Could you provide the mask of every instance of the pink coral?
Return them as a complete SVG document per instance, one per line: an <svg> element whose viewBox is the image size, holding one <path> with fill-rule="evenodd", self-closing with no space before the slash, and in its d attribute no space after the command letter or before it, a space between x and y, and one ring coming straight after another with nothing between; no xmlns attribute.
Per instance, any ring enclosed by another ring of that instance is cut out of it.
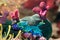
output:
<svg viewBox="0 0 60 40"><path fill-rule="evenodd" d="M40 17L46 17L46 13L48 8L49 10L49 6L48 5L47 7L45 2L40 2L39 6L37 7L35 7L32 9L33 11L38 13Z"/></svg>

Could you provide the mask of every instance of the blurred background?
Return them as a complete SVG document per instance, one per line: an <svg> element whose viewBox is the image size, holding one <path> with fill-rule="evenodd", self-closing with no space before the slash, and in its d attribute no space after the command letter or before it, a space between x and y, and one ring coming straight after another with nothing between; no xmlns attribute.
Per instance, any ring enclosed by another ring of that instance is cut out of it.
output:
<svg viewBox="0 0 60 40"><path fill-rule="evenodd" d="M51 40L60 40L60 0L12 0L14 1L10 0L0 0L0 11L4 12L4 11L8 10L9 12L14 11L17 7L19 9L20 17L21 18L25 17L26 16L30 16L34 14L35 14L32 10L33 7L38 6L41 1L47 2L45 3L50 6L50 8L48 12L47 13L47 18L51 21L52 25L52 31L53 29L52 36L50 39ZM10 16L8 16L8 19L10 19Z"/></svg>

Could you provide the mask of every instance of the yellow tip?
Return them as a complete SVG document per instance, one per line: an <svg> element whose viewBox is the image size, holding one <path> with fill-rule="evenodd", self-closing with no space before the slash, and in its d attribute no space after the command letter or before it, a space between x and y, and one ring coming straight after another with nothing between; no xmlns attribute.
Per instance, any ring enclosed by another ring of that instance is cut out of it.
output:
<svg viewBox="0 0 60 40"><path fill-rule="evenodd" d="M3 25L1 24L0 24L1 27Z"/></svg>

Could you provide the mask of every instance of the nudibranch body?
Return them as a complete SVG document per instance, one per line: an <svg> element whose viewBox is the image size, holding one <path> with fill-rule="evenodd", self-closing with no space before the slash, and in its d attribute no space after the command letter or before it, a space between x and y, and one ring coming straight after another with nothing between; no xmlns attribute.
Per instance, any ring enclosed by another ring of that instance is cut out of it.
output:
<svg viewBox="0 0 60 40"><path fill-rule="evenodd" d="M41 22L36 26L30 26L27 21L20 21L19 23L12 25L15 30L18 30L19 27L19 31L20 30L24 33L31 33L33 35L40 36L40 37L44 35L40 32L43 32L37 27L42 25L45 24Z"/></svg>

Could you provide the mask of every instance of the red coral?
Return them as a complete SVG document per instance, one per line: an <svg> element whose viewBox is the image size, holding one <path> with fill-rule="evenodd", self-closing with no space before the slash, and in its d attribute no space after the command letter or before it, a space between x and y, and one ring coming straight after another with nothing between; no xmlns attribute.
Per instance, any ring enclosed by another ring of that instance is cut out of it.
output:
<svg viewBox="0 0 60 40"><path fill-rule="evenodd" d="M32 8L40 3L40 0L28 0L24 5L25 8L32 9Z"/></svg>
<svg viewBox="0 0 60 40"><path fill-rule="evenodd" d="M42 1L45 1L47 4L48 6L49 4L50 8L54 6L54 0L28 0L28 1L24 3L24 7L30 9L31 9L36 6L40 4L39 3Z"/></svg>
<svg viewBox="0 0 60 40"><path fill-rule="evenodd" d="M55 6L54 2L56 1L54 0L47 0L47 5L51 6L49 7L51 8Z"/></svg>

